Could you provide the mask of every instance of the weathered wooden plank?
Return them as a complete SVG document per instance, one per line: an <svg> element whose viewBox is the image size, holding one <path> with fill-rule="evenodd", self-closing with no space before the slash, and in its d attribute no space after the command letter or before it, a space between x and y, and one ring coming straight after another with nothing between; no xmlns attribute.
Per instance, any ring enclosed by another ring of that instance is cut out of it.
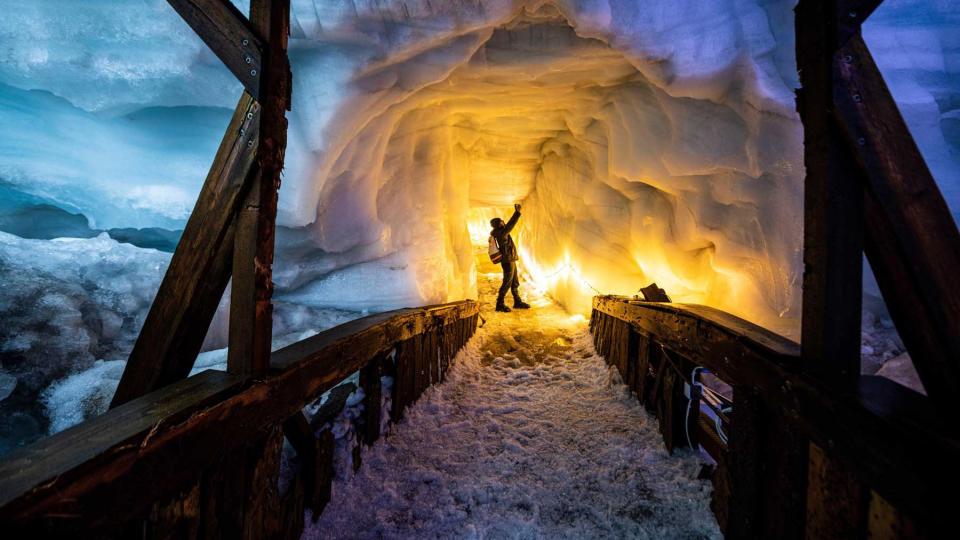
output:
<svg viewBox="0 0 960 540"><path fill-rule="evenodd" d="M773 366L795 370L798 362L799 346L793 342L731 315L719 316L720 312L697 306L626 301L623 297L598 297L593 301L598 308L630 323L633 328L646 335L655 336L668 349L677 353L695 364L707 367L728 383L769 384L777 386L781 383L776 380L758 380L759 375ZM681 331L681 322L696 331L696 338L684 338Z"/></svg>
<svg viewBox="0 0 960 540"><path fill-rule="evenodd" d="M413 339L414 343L413 355L415 368L412 383L412 393L407 406L411 405L418 400L422 392L429 384L429 374L427 364L427 353L426 349L429 333L430 332L426 332L417 336Z"/></svg>
<svg viewBox="0 0 960 540"><path fill-rule="evenodd" d="M391 420L394 424L401 420L403 413L410 401L415 370L414 342L411 338L398 343L396 347L395 363L396 369L396 374L392 391L392 401Z"/></svg>
<svg viewBox="0 0 960 540"><path fill-rule="evenodd" d="M839 50L836 65L837 85L834 97L838 120L845 130L847 144L855 153L868 189L867 204L866 253L893 319L928 394L944 414L948 414L960 389L960 287L956 286L957 270L960 266L960 234L949 210L886 85L863 40L857 35Z"/></svg>
<svg viewBox="0 0 960 540"><path fill-rule="evenodd" d="M806 504L808 460L807 441L792 423L782 416L779 411L768 409L764 441L761 444L764 465L763 474L764 485L763 510L765 517L763 537L787 540L801 540L804 536L806 517Z"/></svg>
<svg viewBox="0 0 960 540"><path fill-rule="evenodd" d="M657 414L659 429L663 438L664 445L671 454L676 447L683 446L682 437L682 429L677 431L677 405L676 401L677 387L682 385L682 381L678 381L677 373L671 366L669 358L664 355L660 369L662 373L662 391L657 403Z"/></svg>
<svg viewBox="0 0 960 540"><path fill-rule="evenodd" d="M853 37L859 34L862 25L872 13L880 4L883 0L837 0L835 4L836 6L837 35L836 46L841 47L845 44Z"/></svg>
<svg viewBox="0 0 960 540"><path fill-rule="evenodd" d="M801 339L803 369L841 392L852 391L859 376L862 282L863 188L851 173L850 161L832 117L833 103L833 81L832 60L837 41L834 1L800 0L795 10L796 48L797 66L802 87L797 92L797 108L804 127L804 163L806 171L804 195L804 266Z"/></svg>
<svg viewBox="0 0 960 540"><path fill-rule="evenodd" d="M200 519L200 483L196 482L182 493L178 494L168 501L159 502L153 505L146 520L139 524L140 532L135 536L147 539L186 539L199 537Z"/></svg>
<svg viewBox="0 0 960 540"><path fill-rule="evenodd" d="M645 402L645 398L650 378L650 348L651 340L648 335L638 334L639 344L637 363L637 374L634 386L634 390L637 397L641 403Z"/></svg>
<svg viewBox="0 0 960 540"><path fill-rule="evenodd" d="M264 47L259 37L247 19L229 0L166 0L242 83L249 94L255 99L259 99Z"/></svg>
<svg viewBox="0 0 960 540"><path fill-rule="evenodd" d="M439 372L438 368L439 354L439 350L438 329L434 329L426 334L426 344L424 352L427 372L424 381L425 384L424 389L435 383L439 382Z"/></svg>
<svg viewBox="0 0 960 540"><path fill-rule="evenodd" d="M878 377L862 377L857 393L846 398L835 395L815 379L793 373L783 366L791 366L789 354L775 353L743 335L735 337L726 330L712 329L714 324L675 305L670 306L678 316L696 318L707 338L695 349L674 338L673 326L661 320L663 304L654 309L653 305L606 298L594 300L598 309L618 313L636 328L661 338L670 350L680 349L682 355L709 369L736 388L751 388L798 429L798 435L812 440L823 448L832 448L831 453L867 485L923 523L936 522L939 516L950 514L942 498L936 495L937 487L960 482L960 471L934 465L960 459L960 443L950 422L936 415L931 403L922 396L891 381ZM793 342L783 340L786 349Z"/></svg>
<svg viewBox="0 0 960 540"><path fill-rule="evenodd" d="M0 463L0 506L4 506L19 497L30 496L35 489L42 491L59 488L61 476L86 464L106 462L127 441L144 439L162 423L168 424L180 421L202 407L234 393L240 388L240 380L223 372L205 371L188 379L154 392L147 398L136 399L105 414L87 420L81 424L46 438L38 443L9 454Z"/></svg>
<svg viewBox="0 0 960 540"><path fill-rule="evenodd" d="M230 275L230 255L232 248L233 217L247 181L258 139L260 106L247 93L241 98L222 141L210 171L133 349L111 404L115 407L187 376L193 365Z"/></svg>
<svg viewBox="0 0 960 540"><path fill-rule="evenodd" d="M269 539L276 538L283 525L279 521L280 514L279 471L283 439L282 429L278 426L267 431L266 435L248 445L245 451L245 468L250 471L248 483L240 490L245 496L243 512L242 538L251 539Z"/></svg>
<svg viewBox="0 0 960 540"><path fill-rule="evenodd" d="M296 452L299 466L298 476L302 483L305 505L311 508L318 508L318 487L322 481L322 473L318 460L319 450L318 446L319 442L310 423L301 411L283 422L283 431L284 435Z"/></svg>
<svg viewBox="0 0 960 540"><path fill-rule="evenodd" d="M761 504L763 494L761 490L763 465L761 449L764 425L766 417L761 397L750 389L737 387L734 391L734 408L731 415L728 458L730 489L727 519L728 529L723 533L730 538L761 538L763 523Z"/></svg>
<svg viewBox="0 0 960 540"><path fill-rule="evenodd" d="M332 483L334 474L335 440L332 431L328 429L321 432L318 443L317 468L319 472L316 496L313 500L312 511L312 519L315 523L319 518L323 510L331 499L332 491Z"/></svg>
<svg viewBox="0 0 960 540"><path fill-rule="evenodd" d="M809 470L807 500L806 538L811 539L831 538L855 540L864 537L863 488L854 476L837 463L816 444L811 444L809 448Z"/></svg>
<svg viewBox="0 0 960 540"><path fill-rule="evenodd" d="M871 490L869 502L867 522L867 533L866 537L870 540L890 540L935 538L939 535L934 535L920 527L911 517L900 511L885 499L875 492Z"/></svg>
<svg viewBox="0 0 960 540"><path fill-rule="evenodd" d="M668 361L663 346L657 343L653 343L650 358L654 373L652 386L645 397L644 403L648 411L658 411L664 380L667 369L669 369L667 365Z"/></svg>
<svg viewBox="0 0 960 540"><path fill-rule="evenodd" d="M260 130L260 144L257 148L255 177L238 212L233 265L233 285L231 291L230 341L228 364L232 372L260 378L268 372L272 337L272 271L278 192L286 145L287 122L285 113L289 106L291 77L287 55L287 39L289 32L289 0L251 0L251 26L266 40L267 50L261 83L260 101L263 106Z"/></svg>
<svg viewBox="0 0 960 540"><path fill-rule="evenodd" d="M360 372L359 382L364 394L364 407L362 424L360 434L360 440L370 447L379 438L381 419L381 365L384 357L379 357L368 363Z"/></svg>

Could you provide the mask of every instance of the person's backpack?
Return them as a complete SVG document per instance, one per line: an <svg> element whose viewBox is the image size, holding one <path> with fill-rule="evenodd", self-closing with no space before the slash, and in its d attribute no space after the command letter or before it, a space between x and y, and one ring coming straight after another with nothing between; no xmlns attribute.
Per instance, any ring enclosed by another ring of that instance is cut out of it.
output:
<svg viewBox="0 0 960 540"><path fill-rule="evenodd" d="M495 237L492 235L490 235L488 241L488 254L492 262L496 264L501 262L502 258L502 255Z"/></svg>

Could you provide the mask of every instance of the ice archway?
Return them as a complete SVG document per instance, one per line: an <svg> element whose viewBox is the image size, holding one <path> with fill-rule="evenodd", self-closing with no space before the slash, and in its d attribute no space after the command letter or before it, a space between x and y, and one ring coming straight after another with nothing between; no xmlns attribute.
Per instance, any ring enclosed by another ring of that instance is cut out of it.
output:
<svg viewBox="0 0 960 540"><path fill-rule="evenodd" d="M355 304L420 303L474 296L475 284L470 229L481 236L486 218L520 200L526 207L520 235L527 269L569 309L583 312L595 290L629 295L652 280L667 288L676 300L709 304L792 334L799 314L802 178L801 128L792 107L792 60L772 38L771 23L760 8L724 6L712 14L698 2L685 7L704 15L681 24L682 7L671 2L638 2L630 22L565 3L537 3L491 10L451 31L408 40L404 48L367 64L347 81L348 96L331 115L300 180L284 186L281 222L301 227L287 249L299 263L281 266L278 278L284 297L307 303ZM300 88L307 88L298 105L310 106L312 81L322 84L316 73L300 71Z"/></svg>

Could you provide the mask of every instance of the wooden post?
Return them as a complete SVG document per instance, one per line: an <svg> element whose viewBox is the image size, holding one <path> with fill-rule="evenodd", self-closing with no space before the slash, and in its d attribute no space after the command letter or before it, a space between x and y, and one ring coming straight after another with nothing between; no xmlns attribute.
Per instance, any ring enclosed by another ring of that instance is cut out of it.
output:
<svg viewBox="0 0 960 540"><path fill-rule="evenodd" d="M291 79L287 51L287 40L289 32L289 0L251 0L250 18L254 31L262 37L266 47L260 93L263 107L260 132L260 144L256 158L257 175L238 213L234 247L228 361L228 369L231 373L258 378L264 376L269 368L272 334L272 275L277 198L286 145L287 122L285 113L290 104Z"/></svg>
<svg viewBox="0 0 960 540"><path fill-rule="evenodd" d="M878 69L861 37L857 35L839 50L836 65L836 86L834 96L837 117L844 129L847 145L857 157L858 175L867 187L866 236L865 249L894 322L930 398L944 417L950 418L956 396L960 390L960 288L955 284L960 261L960 232Z"/></svg>
<svg viewBox="0 0 960 540"><path fill-rule="evenodd" d="M862 538L865 522L863 489L854 477L815 444L809 443L809 458L810 462L807 498L807 512L806 537L811 540L821 538L852 539Z"/></svg>
<svg viewBox="0 0 960 540"><path fill-rule="evenodd" d="M359 438L365 445L372 446L379 436L381 419L381 366L384 361L384 357L377 357L370 361L360 372L359 382L364 394L364 406L362 428Z"/></svg>
<svg viewBox="0 0 960 540"><path fill-rule="evenodd" d="M260 106L245 92L236 108L192 213L132 351L111 404L112 408L186 377L193 365L230 275L234 232L234 215L248 181L259 136Z"/></svg>
<svg viewBox="0 0 960 540"><path fill-rule="evenodd" d="M855 176L851 158L844 148L843 141L833 120L833 57L837 44L837 0L800 0L796 8L796 57L802 88L797 91L797 106L804 128L805 193L803 310L802 317L802 364L805 371L840 391L852 392L859 376L862 293L862 263L863 191Z"/></svg>

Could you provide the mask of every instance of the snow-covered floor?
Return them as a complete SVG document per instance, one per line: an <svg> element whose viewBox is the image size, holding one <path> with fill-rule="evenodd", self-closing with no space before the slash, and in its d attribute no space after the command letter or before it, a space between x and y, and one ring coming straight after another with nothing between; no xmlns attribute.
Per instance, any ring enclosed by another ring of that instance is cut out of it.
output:
<svg viewBox="0 0 960 540"><path fill-rule="evenodd" d="M694 453L680 451L671 456L664 449L655 420L647 414L595 352L584 317L569 314L545 297L525 291L535 309L504 314L492 312L491 300L501 275L492 273L478 276L486 323L457 358L445 382L428 390L389 434L364 453L360 471L334 483L332 500L317 523L308 522L304 538L713 538L722 536L709 507L711 483L695 479L701 463Z"/></svg>

